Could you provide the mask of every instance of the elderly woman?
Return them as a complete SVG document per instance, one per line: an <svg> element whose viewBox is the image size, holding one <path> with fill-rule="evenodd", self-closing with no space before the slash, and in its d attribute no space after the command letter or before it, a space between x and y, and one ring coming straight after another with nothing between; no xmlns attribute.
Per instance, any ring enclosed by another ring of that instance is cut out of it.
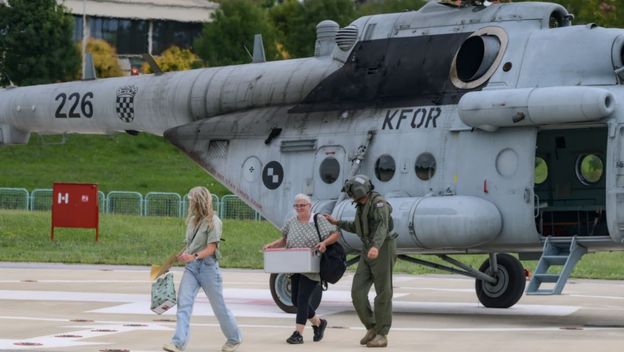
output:
<svg viewBox="0 0 624 352"><path fill-rule="evenodd" d="M315 224L315 215L311 211L311 198L304 194L296 194L293 206L296 212L296 216L288 220L282 229L283 237L264 246L264 249L284 247L289 248L315 248L324 253L327 246L332 244L338 240L340 235L335 226L330 224L323 216L316 216L318 227L318 233ZM311 322L314 332L313 341L321 341L328 321L319 317L311 303L311 297L320 295L321 287L319 273L296 273L291 276L292 298L293 304L297 307L296 324L296 329L286 341L291 344L303 344L303 332L307 318ZM319 242L319 232L322 240Z"/></svg>
<svg viewBox="0 0 624 352"><path fill-rule="evenodd" d="M178 294L176 330L171 342L162 347L165 351L176 352L183 351L189 339L189 323L192 310L198 292L201 287L208 298L221 329L227 340L222 347L222 352L233 352L242 343L241 334L234 317L225 304L223 295L222 280L218 262L220 256L219 247L222 231L222 223L213 210L211 193L204 187L195 187L189 191L189 213L186 220L187 227L185 239L186 245L178 256L178 260L186 263Z"/></svg>

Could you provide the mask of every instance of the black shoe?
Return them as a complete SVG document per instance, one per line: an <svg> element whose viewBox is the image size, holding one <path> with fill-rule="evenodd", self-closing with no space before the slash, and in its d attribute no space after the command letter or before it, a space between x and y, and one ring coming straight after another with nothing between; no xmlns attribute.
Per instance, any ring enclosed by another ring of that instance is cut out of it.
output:
<svg viewBox="0 0 624 352"><path fill-rule="evenodd" d="M317 326L312 326L314 333L313 341L317 342L322 340L323 336L324 336L324 332L327 326L327 321L324 319L320 319L320 324L317 328Z"/></svg>
<svg viewBox="0 0 624 352"><path fill-rule="evenodd" d="M292 344L302 344L304 343L302 335L297 331L294 331L292 335L286 340L287 343Z"/></svg>

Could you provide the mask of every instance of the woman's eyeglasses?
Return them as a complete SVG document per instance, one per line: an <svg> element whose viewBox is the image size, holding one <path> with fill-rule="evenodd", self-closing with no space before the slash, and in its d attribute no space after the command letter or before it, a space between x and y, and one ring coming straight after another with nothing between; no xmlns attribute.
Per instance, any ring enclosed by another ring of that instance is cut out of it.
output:
<svg viewBox="0 0 624 352"><path fill-rule="evenodd" d="M303 208L309 205L310 204L294 204L293 207L296 208Z"/></svg>

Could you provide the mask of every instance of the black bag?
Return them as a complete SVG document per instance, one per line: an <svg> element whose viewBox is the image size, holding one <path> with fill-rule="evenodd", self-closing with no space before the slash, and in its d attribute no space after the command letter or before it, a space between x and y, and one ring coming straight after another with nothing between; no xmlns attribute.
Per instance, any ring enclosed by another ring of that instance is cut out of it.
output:
<svg viewBox="0 0 624 352"><path fill-rule="evenodd" d="M337 242L336 242L326 247L326 251L321 255L320 268L321 285L326 288L328 283L334 284L338 282L344 274L346 270L346 255L342 246ZM319 241L322 241L321 235L319 230L317 216L320 214L314 214L314 220L315 226L319 237Z"/></svg>

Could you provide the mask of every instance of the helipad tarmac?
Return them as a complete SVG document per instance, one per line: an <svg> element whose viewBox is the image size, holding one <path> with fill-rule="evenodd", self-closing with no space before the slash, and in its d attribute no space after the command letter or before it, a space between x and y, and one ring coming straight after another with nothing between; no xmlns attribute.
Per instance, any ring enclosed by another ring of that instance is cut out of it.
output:
<svg viewBox="0 0 624 352"><path fill-rule="evenodd" d="M591 352L620 351L624 348L624 281L570 280L562 296L524 296L517 305L509 309L487 309L479 304L474 292L474 281L463 277L395 275L394 321L386 351L587 351ZM160 351L162 344L169 340L175 326L175 308L160 316L149 311L150 289L149 267L80 266L56 264L28 264L0 263L0 351L118 351L145 352ZM352 277L348 275L326 293L319 311L330 322L323 342L312 342L312 331L308 328L304 333L305 344L295 346L284 343L294 328L294 316L284 313L273 303L268 286L268 274L251 270L223 270L226 302L237 318L245 340L238 351L366 351L357 343L364 332L351 306L349 289ZM189 351L218 351L224 340L206 298L200 292L193 316ZM181 278L181 269L175 269L176 282Z"/></svg>

